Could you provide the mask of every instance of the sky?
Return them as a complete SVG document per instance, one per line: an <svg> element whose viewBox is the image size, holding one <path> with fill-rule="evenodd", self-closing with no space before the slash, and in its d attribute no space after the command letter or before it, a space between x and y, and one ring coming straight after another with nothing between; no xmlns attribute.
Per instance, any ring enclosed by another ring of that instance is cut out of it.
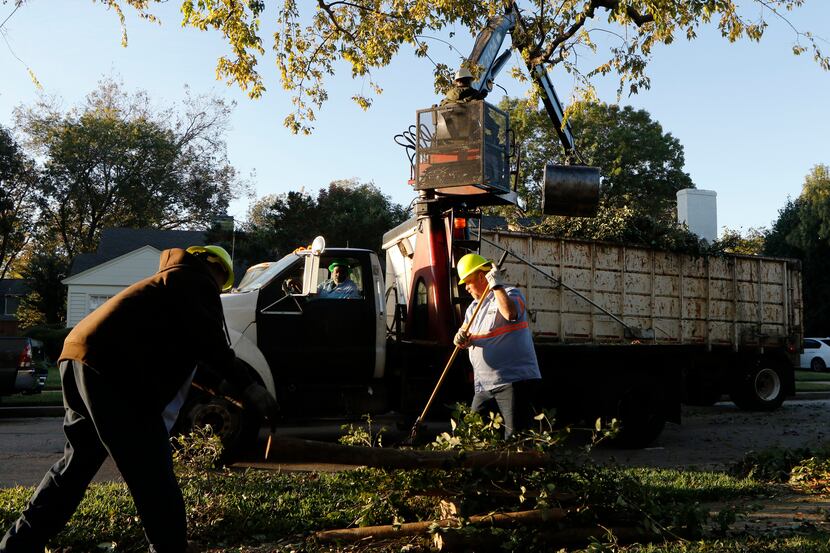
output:
<svg viewBox="0 0 830 553"><path fill-rule="evenodd" d="M389 67L373 73L384 92L365 113L349 99L355 94L370 91L368 81L352 79L346 67L327 81L330 99L318 112L312 136L292 135L281 123L291 108L290 95L281 88L273 56L268 48L258 67L268 89L261 100L251 100L237 88L215 79L215 60L227 50L220 36L181 28L177 0L152 6L162 25L141 21L126 7L129 47L120 47L121 30L116 14L91 0L28 0L3 24L0 53L0 125L12 126L14 106L33 103L39 95L26 70L31 68L47 94L60 97L65 108L81 103L103 77L120 78L128 91L144 90L161 106L182 101L186 84L195 94L208 93L236 103L227 140L230 161L253 185L257 197L301 189L314 194L333 180L353 178L372 182L396 202L406 206L416 196L408 184L409 164L404 151L392 138L415 122L415 112L440 101L433 88L432 62L402 52ZM718 227L742 230L770 226L788 200L799 196L806 176L815 164L830 164L830 73L822 71L807 53L796 58L791 50L796 36L787 23L773 17L761 43L727 43L713 27L703 29L694 42L680 38L673 44L655 48L650 65L651 89L620 100L620 104L647 110L685 149L686 168L697 188L717 191ZM796 27L830 40L830 1L807 0L806 5L787 16ZM432 59L454 66L469 52L474 38L458 28L451 49L439 41L430 41ZM574 82L566 75L553 73L553 80L564 103L571 97ZM605 79L597 83L600 100L616 103L616 80ZM525 87L511 79L506 69L497 81L512 96L524 95ZM238 220L245 219L249 199L234 200L228 212ZM274 11L265 12L264 35L270 37ZM0 5L0 23L13 11L13 3ZM487 101L497 104L503 92L497 88ZM823 49L830 54L830 43L822 41Z"/></svg>

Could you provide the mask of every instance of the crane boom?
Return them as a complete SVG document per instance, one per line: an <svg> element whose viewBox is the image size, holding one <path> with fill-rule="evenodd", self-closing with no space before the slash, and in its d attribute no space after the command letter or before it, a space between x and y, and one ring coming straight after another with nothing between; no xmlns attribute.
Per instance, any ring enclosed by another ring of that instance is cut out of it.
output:
<svg viewBox="0 0 830 553"><path fill-rule="evenodd" d="M469 66L477 66L483 69L471 86L483 97L488 93L496 76L506 63L510 56L510 49L497 56L507 35L517 29L526 36L525 24L514 1L508 13L491 18L478 35L471 53L466 62ZM543 65L526 62L531 79L538 84L542 92L542 101L566 153L566 158L570 158L575 150L574 137L569 123L565 121L563 108L547 71Z"/></svg>

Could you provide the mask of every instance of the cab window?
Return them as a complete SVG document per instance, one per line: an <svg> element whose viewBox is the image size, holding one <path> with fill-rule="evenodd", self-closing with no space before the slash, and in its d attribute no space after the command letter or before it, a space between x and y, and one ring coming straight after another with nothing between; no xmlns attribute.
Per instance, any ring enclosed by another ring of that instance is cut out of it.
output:
<svg viewBox="0 0 830 553"><path fill-rule="evenodd" d="M364 295L364 280L363 269L358 259L346 257L321 257L318 278L318 292L320 299L363 299ZM330 267L335 264L347 265L348 267L345 273L346 280L341 280L338 284Z"/></svg>

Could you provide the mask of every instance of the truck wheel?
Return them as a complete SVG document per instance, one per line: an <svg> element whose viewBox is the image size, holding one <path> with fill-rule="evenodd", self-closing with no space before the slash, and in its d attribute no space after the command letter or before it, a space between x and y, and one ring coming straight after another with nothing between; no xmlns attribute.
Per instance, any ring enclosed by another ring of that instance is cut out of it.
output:
<svg viewBox="0 0 830 553"><path fill-rule="evenodd" d="M819 357L816 357L811 360L810 366L812 371L817 372L822 372L826 370L826 364L823 359Z"/></svg>
<svg viewBox="0 0 830 553"><path fill-rule="evenodd" d="M664 415L660 412L660 403L653 390L646 386L637 386L626 392L619 400L617 414L621 429L611 442L615 447L636 449L645 447L652 443L661 433L665 425L666 420Z"/></svg>
<svg viewBox="0 0 830 553"><path fill-rule="evenodd" d="M258 417L243 409L236 406L224 399L199 392L192 394L181 410L174 432L185 434L195 428L202 428L209 425L215 435L219 436L223 445L223 457L232 457L256 442L260 425Z"/></svg>
<svg viewBox="0 0 830 553"><path fill-rule="evenodd" d="M730 394L730 398L741 410L772 411L780 407L784 400L785 394L781 369L773 364L761 364L750 369L741 381L737 385L735 390Z"/></svg>

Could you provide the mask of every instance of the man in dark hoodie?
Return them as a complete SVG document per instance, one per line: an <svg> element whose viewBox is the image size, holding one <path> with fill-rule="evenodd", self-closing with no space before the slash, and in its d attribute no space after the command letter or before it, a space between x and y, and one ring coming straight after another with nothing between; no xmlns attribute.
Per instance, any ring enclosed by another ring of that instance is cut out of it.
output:
<svg viewBox="0 0 830 553"><path fill-rule="evenodd" d="M263 418L275 418L278 408L274 397L246 373L234 367L234 352L229 346L219 294L233 285L233 271L230 256L219 246L197 246L186 249L172 249L161 252L159 272L128 287L83 319L68 335L59 361L65 408L64 430L66 437L64 455L46 474L23 513L0 542L0 553L44 551L46 544L63 528L79 504L88 485L108 455L112 457L131 492L152 553L183 552L187 549L185 505L173 470L168 424L186 396L198 362L207 364L224 377L234 389L241 391L245 407L255 409Z"/></svg>

